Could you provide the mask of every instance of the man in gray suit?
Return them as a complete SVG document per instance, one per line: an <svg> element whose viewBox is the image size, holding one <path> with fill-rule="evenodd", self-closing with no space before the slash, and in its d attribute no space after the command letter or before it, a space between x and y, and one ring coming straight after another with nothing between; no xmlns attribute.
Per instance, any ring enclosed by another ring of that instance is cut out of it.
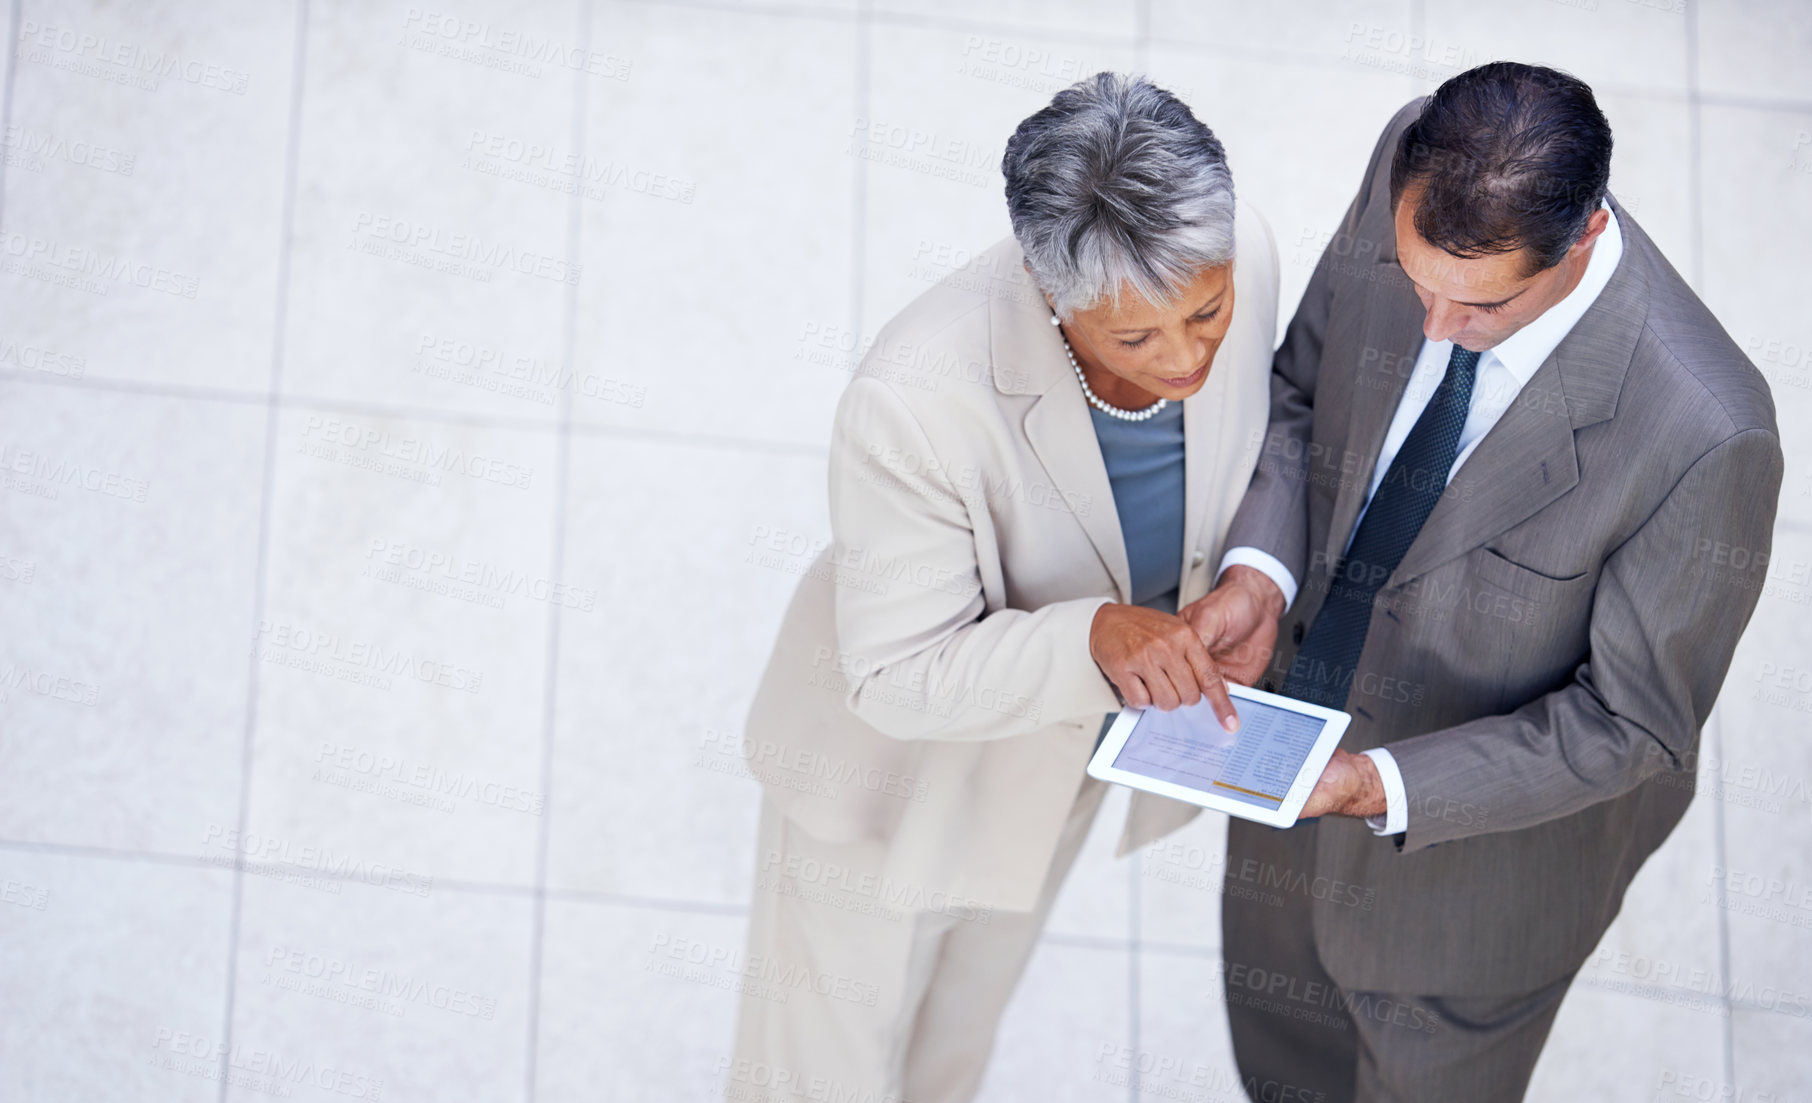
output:
<svg viewBox="0 0 1812 1103"><path fill-rule="evenodd" d="M1519 1100L1567 986L1618 911L1629 880L1684 814L1700 732L1758 596L1765 563L1783 468L1771 397L1761 376L1607 188L1612 134L1587 85L1550 69L1498 62L1460 74L1392 119L1276 353L1264 453L1229 531L1217 589L1184 612L1232 677L1351 712L1345 746L1326 769L1298 826L1282 831L1235 819L1230 825L1223 913L1225 984L1240 1073L1254 1099Z"/></svg>

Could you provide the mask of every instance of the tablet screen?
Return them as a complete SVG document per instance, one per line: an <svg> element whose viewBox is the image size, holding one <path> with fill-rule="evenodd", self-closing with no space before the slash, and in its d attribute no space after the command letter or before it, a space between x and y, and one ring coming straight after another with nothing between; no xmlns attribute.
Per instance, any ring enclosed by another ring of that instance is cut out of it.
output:
<svg viewBox="0 0 1812 1103"><path fill-rule="evenodd" d="M1144 710L1113 763L1114 768L1214 794L1276 812L1281 807L1326 723L1323 719L1252 700L1235 698L1233 702L1242 724L1238 733L1230 734L1221 727L1208 701L1167 712L1153 708Z"/></svg>

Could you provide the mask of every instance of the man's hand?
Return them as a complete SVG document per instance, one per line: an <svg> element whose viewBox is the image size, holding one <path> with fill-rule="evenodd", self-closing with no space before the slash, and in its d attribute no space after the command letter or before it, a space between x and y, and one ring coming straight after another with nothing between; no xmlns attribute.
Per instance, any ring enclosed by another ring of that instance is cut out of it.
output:
<svg viewBox="0 0 1812 1103"><path fill-rule="evenodd" d="M1301 811L1299 819L1313 818L1329 814L1359 817L1386 815L1387 805L1381 778L1371 757L1352 754L1337 748Z"/></svg>
<svg viewBox="0 0 1812 1103"><path fill-rule="evenodd" d="M1251 686L1268 666L1275 647L1278 623L1284 609L1283 593L1267 575L1253 567L1237 564L1227 568L1214 590L1178 613L1194 629L1223 675L1243 685Z"/></svg>
<svg viewBox="0 0 1812 1103"><path fill-rule="evenodd" d="M1166 711L1199 703L1205 695L1226 731L1238 730L1238 718L1221 676L1198 635L1181 618L1140 606L1120 604L1102 605L1092 621L1089 646L1091 656L1131 707L1157 707Z"/></svg>

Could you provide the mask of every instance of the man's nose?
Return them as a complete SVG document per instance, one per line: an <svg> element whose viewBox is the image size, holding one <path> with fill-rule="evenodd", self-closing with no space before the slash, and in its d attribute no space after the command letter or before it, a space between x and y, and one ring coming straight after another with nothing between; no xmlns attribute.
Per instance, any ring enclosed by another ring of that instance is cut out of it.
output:
<svg viewBox="0 0 1812 1103"><path fill-rule="evenodd" d="M1437 299L1427 310L1424 325L1424 334L1429 341L1436 342L1451 339L1453 335L1461 331L1467 319L1465 311L1451 303Z"/></svg>

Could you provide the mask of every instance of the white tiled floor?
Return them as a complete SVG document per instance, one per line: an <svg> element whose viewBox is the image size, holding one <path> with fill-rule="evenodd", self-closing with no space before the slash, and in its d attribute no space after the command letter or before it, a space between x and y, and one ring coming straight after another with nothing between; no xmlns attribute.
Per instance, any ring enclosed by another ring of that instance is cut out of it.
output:
<svg viewBox="0 0 1812 1103"><path fill-rule="evenodd" d="M1142 68L1181 92L1225 141L1242 198L1270 216L1292 305L1387 116L1454 70L1501 55L1568 66L1595 85L1618 136L1612 186L1772 381L1789 463L1768 586L1705 739L1699 800L1631 889L1624 911L1569 997L1534 1082L1532 1099L1807 1099L1812 1090L1812 375L1812 9L1793 0L1319 0L1273 4L1176 0L471 1L455 9L388 1L113 3L11 0L0 240L0 458L32 454L83 479L13 478L0 489L0 1100L382 1099L705 1100L721 1093L734 1013L726 974L661 968L675 946L741 950L757 799L733 745L795 575L749 558L757 541L824 539L824 449L830 413L862 342L913 295L1007 232L996 166L1010 128L1065 83L1100 68ZM1216 966L1222 821L1206 815L1157 850L1112 858L1124 797L1111 796L1002 1027L985 1100L1237 1099ZM128 275L61 282L25 254L84 249Z"/></svg>

